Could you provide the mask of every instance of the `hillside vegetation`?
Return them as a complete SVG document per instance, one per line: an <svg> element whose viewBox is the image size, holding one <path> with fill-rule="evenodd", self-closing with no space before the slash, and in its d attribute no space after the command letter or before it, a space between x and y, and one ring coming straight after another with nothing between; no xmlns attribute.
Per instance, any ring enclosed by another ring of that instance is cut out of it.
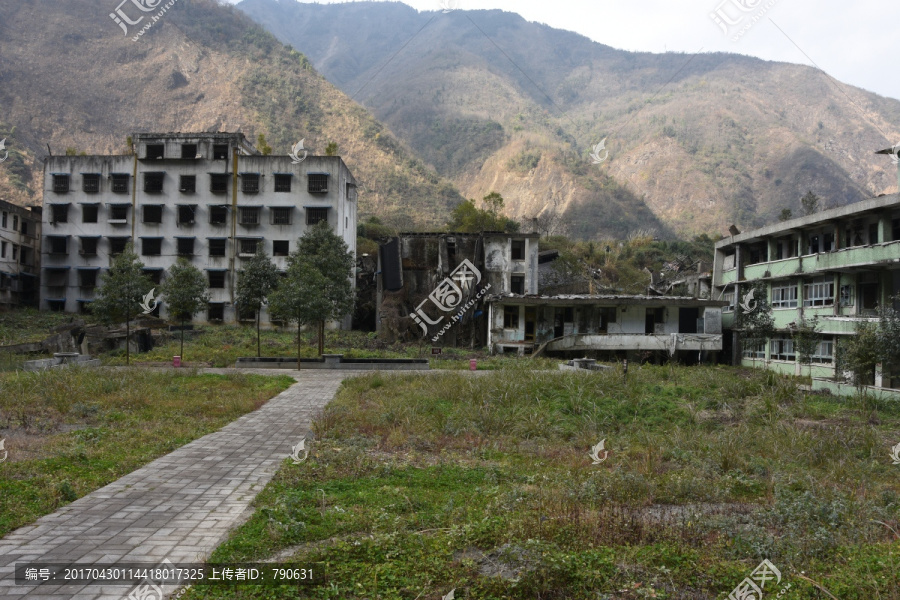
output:
<svg viewBox="0 0 900 600"><path fill-rule="evenodd" d="M272 0L243 0L238 6L282 40L301 49L328 79L368 107L443 176L448 177L471 199L496 191L505 197L509 216L528 218L549 212L563 215L564 230L579 237L625 236L635 228L654 228L664 237L670 229L682 236L724 232L732 222L745 229L775 221L782 208L798 210L800 197L810 188L829 205L843 205L897 189L896 172L888 159L873 153L900 140L900 102L835 82L814 68L721 53L693 55L626 52L498 10L462 10L420 13L399 2L354 2L329 5ZM610 157L599 165L591 164L590 150L605 138Z"/></svg>
<svg viewBox="0 0 900 600"><path fill-rule="evenodd" d="M384 220L406 228L442 225L449 210L463 199L452 185L415 157L382 124L318 74L304 55L282 44L234 8L209 0L180 0L141 38L133 42L109 17L108 8L90 0L45 0L0 4L0 54L5 58L0 65L0 103L3 107L0 138L6 137L11 159L0 165L0 196L21 204L42 202L42 161L48 147L58 155L68 149L95 154L127 152L126 137L136 131L241 131L254 143L261 132L277 154L288 154L291 145L302 139L313 154L324 154L328 144L333 143L360 183L360 207L363 214L379 214Z"/></svg>

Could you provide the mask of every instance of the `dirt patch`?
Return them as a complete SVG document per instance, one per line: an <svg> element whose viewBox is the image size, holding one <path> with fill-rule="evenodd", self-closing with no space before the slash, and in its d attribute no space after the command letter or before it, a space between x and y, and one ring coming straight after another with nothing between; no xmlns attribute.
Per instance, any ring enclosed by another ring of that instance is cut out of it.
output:
<svg viewBox="0 0 900 600"><path fill-rule="evenodd" d="M534 552L513 544L506 544L488 554L477 548L471 547L463 551L454 554L454 560L461 562L470 561L475 563L481 575L487 577L499 577L507 581L517 581L523 573L534 570L540 564L540 556Z"/></svg>

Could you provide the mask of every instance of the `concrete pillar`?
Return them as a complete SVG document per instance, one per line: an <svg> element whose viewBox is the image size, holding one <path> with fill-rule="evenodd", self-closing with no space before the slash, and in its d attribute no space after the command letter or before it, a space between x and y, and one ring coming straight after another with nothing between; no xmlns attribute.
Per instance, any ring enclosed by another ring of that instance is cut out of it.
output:
<svg viewBox="0 0 900 600"><path fill-rule="evenodd" d="M878 235L879 243L884 243L891 237L892 227L891 219L890 215L883 214L879 216L878 227Z"/></svg>

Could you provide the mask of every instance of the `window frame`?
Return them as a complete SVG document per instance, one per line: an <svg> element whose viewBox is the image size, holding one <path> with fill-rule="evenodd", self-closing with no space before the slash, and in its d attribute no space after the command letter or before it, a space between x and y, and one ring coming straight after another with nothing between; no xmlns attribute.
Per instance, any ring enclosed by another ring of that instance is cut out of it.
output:
<svg viewBox="0 0 900 600"><path fill-rule="evenodd" d="M799 299L798 294L798 287L796 281L789 281L788 283L780 285L771 285L771 295L772 299L770 304L773 309L788 309L797 308Z"/></svg>
<svg viewBox="0 0 900 600"><path fill-rule="evenodd" d="M82 173L82 190L84 193L95 194L100 192L100 187L101 173Z"/></svg>
<svg viewBox="0 0 900 600"><path fill-rule="evenodd" d="M274 183L274 192L279 193L290 193L292 190L292 180L293 178L291 174L285 174L277 173L273 175Z"/></svg>
<svg viewBox="0 0 900 600"><path fill-rule="evenodd" d="M306 226L314 226L323 221L328 221L330 207L305 207L306 216ZM324 215L324 217L316 218L317 215Z"/></svg>
<svg viewBox="0 0 900 600"><path fill-rule="evenodd" d="M819 307L828 307L834 305L834 279L831 277L818 277L804 282L803 299L803 306L812 308ZM827 296L821 292L829 291Z"/></svg>
<svg viewBox="0 0 900 600"><path fill-rule="evenodd" d="M270 207L270 221L272 225L289 226L293 224L293 207Z"/></svg>

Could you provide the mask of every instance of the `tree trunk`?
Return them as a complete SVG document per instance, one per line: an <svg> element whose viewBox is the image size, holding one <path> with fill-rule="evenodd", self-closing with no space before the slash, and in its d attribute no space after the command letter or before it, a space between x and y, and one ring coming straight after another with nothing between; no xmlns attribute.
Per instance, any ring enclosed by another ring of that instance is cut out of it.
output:
<svg viewBox="0 0 900 600"><path fill-rule="evenodd" d="M324 321L320 321L318 329L319 329L318 336L318 354L320 358L324 353Z"/></svg>
<svg viewBox="0 0 900 600"><path fill-rule="evenodd" d="M182 361L183 363L184 361L184 355L183 351L184 341L184 334L185 322L184 318L182 318L181 323L181 337L180 350L180 354Z"/></svg>
<svg viewBox="0 0 900 600"><path fill-rule="evenodd" d="M297 343L297 370L300 371L301 357L301 322L299 312L298 314L298 320Z"/></svg>
<svg viewBox="0 0 900 600"><path fill-rule="evenodd" d="M258 308L256 312L257 336L257 358L261 357L260 342L260 311Z"/></svg>
<svg viewBox="0 0 900 600"><path fill-rule="evenodd" d="M130 307L128 303L126 303L126 366L130 366Z"/></svg>

